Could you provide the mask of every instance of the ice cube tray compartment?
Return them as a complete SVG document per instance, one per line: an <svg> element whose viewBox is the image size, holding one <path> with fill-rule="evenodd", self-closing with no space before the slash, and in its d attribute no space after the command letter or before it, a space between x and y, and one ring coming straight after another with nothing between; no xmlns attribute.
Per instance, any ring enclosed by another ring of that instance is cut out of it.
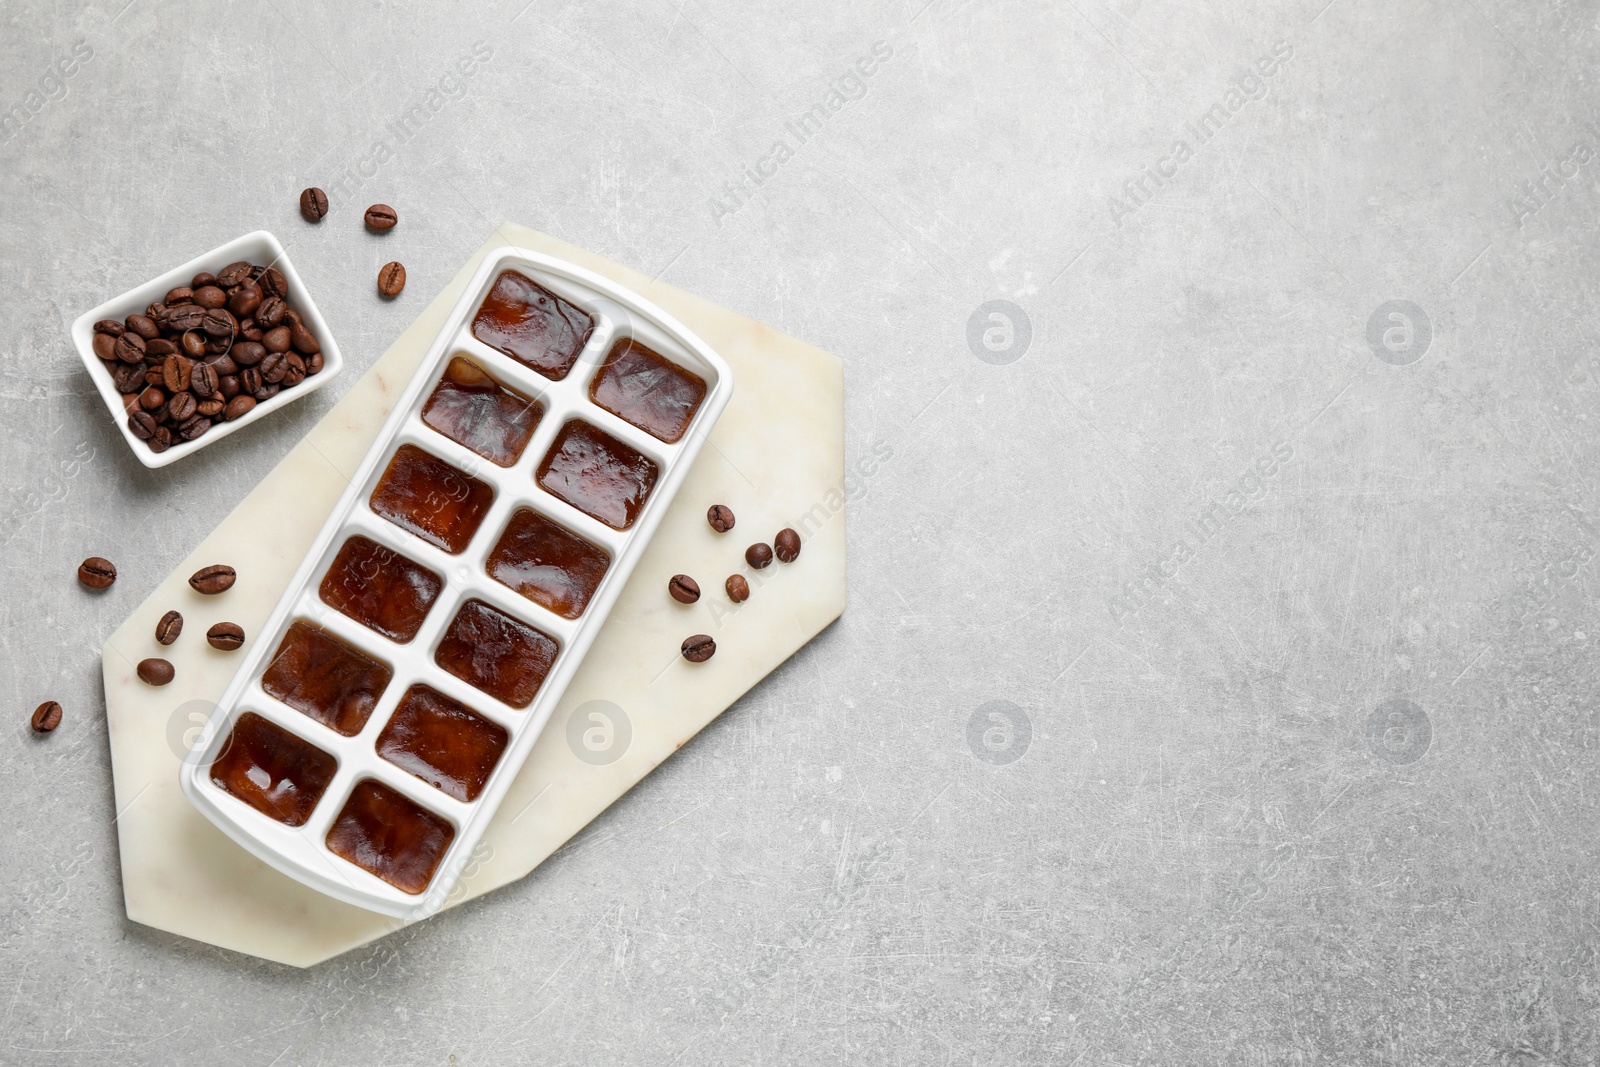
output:
<svg viewBox="0 0 1600 1067"><path fill-rule="evenodd" d="M481 264L230 685L185 763L181 784L193 803L230 836L277 869L339 899L403 919L421 918L443 907L483 830L541 732L731 393L732 378L720 357L681 325L637 295L571 264L522 249L504 249ZM249 714L314 747L337 763L319 797L298 826L276 821L210 781L210 771L239 717ZM262 681L285 637L297 623L309 623L392 673L360 729L347 734L272 695ZM593 324L570 370L558 380L473 336L473 318L506 270L517 272L590 316ZM509 525L527 510L602 552L610 561L578 617L542 604L491 576L488 565ZM655 467L655 481L627 528L617 528L618 510L604 508L599 518L540 485L539 469L574 419L618 442ZM481 716L480 740L504 732L504 747L482 781L436 787L417 758L384 759L378 739L416 735L416 705L406 711L412 732L391 725L413 687L422 687ZM664 357L705 383L705 393L681 437L669 442L598 404L590 391L612 350L632 341ZM537 404L541 413L519 451L484 456L424 419L424 409L457 358L467 360L500 388ZM379 549L356 573L391 581L400 556L438 577L438 591L409 638L410 625L373 628L323 600L320 589L348 539L362 537ZM480 634L527 627L541 636L531 642L530 669L548 668L529 701L518 704L529 687L481 687L437 661L438 651L464 609ZM409 810L399 797L449 826L421 825L415 840L447 845L420 893L422 858L402 868L399 887L369 871L375 813ZM373 508L373 496L398 454L412 470L445 464L458 473L420 498L429 510L426 522L395 522ZM472 524L458 521L475 482L490 490ZM356 862L328 847L332 831L341 850L366 858ZM354 795L360 818L342 815Z"/></svg>

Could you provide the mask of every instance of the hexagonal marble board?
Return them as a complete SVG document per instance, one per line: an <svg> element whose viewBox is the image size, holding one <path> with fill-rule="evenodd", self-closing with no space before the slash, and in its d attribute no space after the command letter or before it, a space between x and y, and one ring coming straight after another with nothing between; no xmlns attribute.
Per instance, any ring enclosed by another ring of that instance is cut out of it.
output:
<svg viewBox="0 0 1600 1067"><path fill-rule="evenodd" d="M842 366L832 355L634 271L526 228L505 223L363 378L110 637L101 650L126 910L136 922L297 967L311 965L393 932L398 922L327 898L254 859L194 810L179 791L183 744L223 691L239 657L209 648L202 635L215 621L235 620L251 635L259 630L478 262L492 249L511 243L571 260L637 291L682 321L724 356L735 373L734 397L495 818L452 903L476 896L523 877L756 683L840 615L846 602ZM750 574L741 551L785 526L801 531L805 547L796 563ZM200 597L185 582L194 569L225 561L239 570L238 584L221 596ZM177 679L164 688L149 688L133 676L137 661L160 653L175 663ZM679 605L666 595L666 581L677 571L698 575L708 592L695 606ZM681 638L696 631L715 635L719 652L705 665L689 665L677 653ZM180 641L164 651L152 638L157 618L176 607L187 620ZM718 536L705 522L705 510L713 502L727 503L738 515L735 532ZM724 576L749 573L754 595L736 608L720 592Z"/></svg>

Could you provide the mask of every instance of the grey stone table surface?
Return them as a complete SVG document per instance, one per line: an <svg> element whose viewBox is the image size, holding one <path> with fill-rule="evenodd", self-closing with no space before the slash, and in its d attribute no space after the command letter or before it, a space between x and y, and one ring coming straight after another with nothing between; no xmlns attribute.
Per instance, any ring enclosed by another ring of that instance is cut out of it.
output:
<svg viewBox="0 0 1600 1067"><path fill-rule="evenodd" d="M7 1L0 8L0 376L6 817L0 821L0 1062L22 1064L768 1064L1593 1063L1600 1054L1596 665L1597 405L1600 5L1590 2L987 0L504 2L436 5ZM524 882L308 972L267 964L130 924L121 910L98 643L355 380L503 218L528 223L836 351L847 365L851 600L843 618ZM65 338L70 319L110 295L258 226L283 237L353 365L326 390L166 471L147 472L127 453ZM96 552L122 568L113 597L87 595L70 576ZM377 267L398 257L411 275L397 305L374 297ZM296 193L324 186L336 211L320 229L298 219ZM354 222L372 201L396 205L402 227L377 239ZM67 708L56 734L35 739L25 718L46 697Z"/></svg>

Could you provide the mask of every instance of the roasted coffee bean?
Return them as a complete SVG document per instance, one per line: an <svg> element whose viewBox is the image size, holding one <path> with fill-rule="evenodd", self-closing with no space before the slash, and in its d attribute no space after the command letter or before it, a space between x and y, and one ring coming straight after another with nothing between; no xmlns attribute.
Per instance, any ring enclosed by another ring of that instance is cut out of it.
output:
<svg viewBox="0 0 1600 1067"><path fill-rule="evenodd" d="M182 424L195 416L198 401L192 393L185 391L175 393L167 403L167 416L171 421Z"/></svg>
<svg viewBox="0 0 1600 1067"><path fill-rule="evenodd" d="M153 321L160 323L169 310L164 303L157 301L147 305L144 314Z"/></svg>
<svg viewBox="0 0 1600 1067"><path fill-rule="evenodd" d="M168 392L178 393L189 388L194 363L182 355L171 355L166 358L162 366L162 372Z"/></svg>
<svg viewBox="0 0 1600 1067"><path fill-rule="evenodd" d="M212 626L207 633L207 641L214 648L225 651L235 650L242 646L245 636L242 627L234 623L228 622L221 622Z"/></svg>
<svg viewBox="0 0 1600 1067"><path fill-rule="evenodd" d="M242 369L238 376L241 390L246 393L253 394L261 389L264 383L259 369L253 366Z"/></svg>
<svg viewBox="0 0 1600 1067"><path fill-rule="evenodd" d="M691 604L697 602L701 594L699 586L692 577L678 573L669 580L668 587L670 595L677 601L684 604Z"/></svg>
<svg viewBox="0 0 1600 1067"><path fill-rule="evenodd" d="M95 556L86 558L81 562L77 572L79 581L90 588L103 589L113 584L117 577L117 571L114 565L107 559Z"/></svg>
<svg viewBox="0 0 1600 1067"><path fill-rule="evenodd" d="M227 297L223 289L213 284L209 284L202 287L196 288L194 292L194 303L204 309L210 310L223 307L227 302Z"/></svg>
<svg viewBox="0 0 1600 1067"><path fill-rule="evenodd" d="M143 315L134 314L127 317L125 321L128 331L135 333L146 341L157 339L160 335L160 329L151 318Z"/></svg>
<svg viewBox="0 0 1600 1067"><path fill-rule="evenodd" d="M225 308L216 308L205 312L200 326L210 338L225 338L230 337L237 331L237 322L231 313Z"/></svg>
<svg viewBox="0 0 1600 1067"><path fill-rule="evenodd" d="M368 228L380 232L390 230L397 224L397 214L393 208L384 204L374 204L367 209L364 216L364 220Z"/></svg>
<svg viewBox="0 0 1600 1067"><path fill-rule="evenodd" d="M794 561L801 552L801 540L796 531L791 528L785 528L776 535L774 543L775 552L778 560L786 564Z"/></svg>
<svg viewBox="0 0 1600 1067"><path fill-rule="evenodd" d="M93 328L96 333L108 335L114 339L124 333L126 328L122 322L112 319L104 319L96 322Z"/></svg>
<svg viewBox="0 0 1600 1067"><path fill-rule="evenodd" d="M239 368L232 355L231 350L229 354L204 357L203 362L214 370L220 376L232 375L237 374Z"/></svg>
<svg viewBox="0 0 1600 1067"><path fill-rule="evenodd" d="M280 384L285 388L291 388L303 382L307 374L303 357L296 353L288 353L286 357L286 371Z"/></svg>
<svg viewBox="0 0 1600 1067"><path fill-rule="evenodd" d="M288 369L286 353L274 353L268 352L260 362L258 368L264 382L278 383L282 381Z"/></svg>
<svg viewBox="0 0 1600 1067"><path fill-rule="evenodd" d="M222 397L227 401L231 401L238 397L242 390L241 384L237 374L228 374L219 378L219 386Z"/></svg>
<svg viewBox="0 0 1600 1067"><path fill-rule="evenodd" d="M252 396L244 395L236 395L228 401L224 410L224 417L230 421L240 418L254 408L257 402Z"/></svg>
<svg viewBox="0 0 1600 1067"><path fill-rule="evenodd" d="M158 424L157 419L148 412L141 409L129 415L128 424L131 431L136 437L148 440L154 433Z"/></svg>
<svg viewBox="0 0 1600 1067"><path fill-rule="evenodd" d="M268 351L277 352L288 352L291 347L291 328L287 326L279 326L267 331L260 342Z"/></svg>
<svg viewBox="0 0 1600 1067"><path fill-rule="evenodd" d="M189 382L189 388L198 398L207 399L216 395L218 390L220 377L214 367L207 363L200 363L192 366Z"/></svg>
<svg viewBox="0 0 1600 1067"><path fill-rule="evenodd" d="M175 676L175 669L169 661L161 658L148 658L139 662L136 668L137 676L145 683L154 686L163 686L171 682Z"/></svg>
<svg viewBox="0 0 1600 1067"><path fill-rule="evenodd" d="M320 351L320 345L314 335L301 323L296 323L290 326L291 334L291 344L294 349L304 354Z"/></svg>
<svg viewBox="0 0 1600 1067"><path fill-rule="evenodd" d="M58 727L61 721L63 710L61 705L55 701L45 701L35 709L30 719L30 726L36 733L49 733Z"/></svg>
<svg viewBox="0 0 1600 1067"><path fill-rule="evenodd" d="M239 367L252 367L260 363L268 353L268 349L263 344L249 341L242 341L232 346L229 355Z"/></svg>
<svg viewBox="0 0 1600 1067"><path fill-rule="evenodd" d="M118 360L127 364L133 364L142 363L145 355L145 340L137 334L128 331L116 340L115 353Z"/></svg>
<svg viewBox="0 0 1600 1067"><path fill-rule="evenodd" d="M710 526L719 533L724 533L734 528L736 522L734 514L726 505L717 504L708 509L707 520Z"/></svg>
<svg viewBox="0 0 1600 1067"><path fill-rule="evenodd" d="M681 646L682 656L691 662L698 663L707 661L715 654L716 648L715 642L711 636L703 634L697 634L685 639Z"/></svg>
<svg viewBox="0 0 1600 1067"><path fill-rule="evenodd" d="M203 417L213 419L222 413L225 407L225 403L219 396L198 401L196 405L196 414Z"/></svg>
<svg viewBox="0 0 1600 1067"><path fill-rule="evenodd" d="M216 276L209 272L202 272L195 275L191 281L190 285L191 289L197 291L204 286L210 285L214 285L216 281Z"/></svg>
<svg viewBox="0 0 1600 1067"><path fill-rule="evenodd" d="M151 451L157 453L162 453L170 447L172 440L171 432L166 426L160 426L148 440L147 444Z"/></svg>
<svg viewBox="0 0 1600 1067"><path fill-rule="evenodd" d="M196 591L206 595L216 595L232 587L236 579L236 572L231 566L217 564L203 567L190 576L189 583Z"/></svg>
<svg viewBox="0 0 1600 1067"><path fill-rule="evenodd" d="M142 364L132 365L119 362L111 365L112 377L118 391L125 394L139 392L145 385L145 368Z"/></svg>
<svg viewBox="0 0 1600 1067"><path fill-rule="evenodd" d="M253 282L245 282L237 287L229 299L227 307L236 317L242 320L251 317L264 298L261 289Z"/></svg>
<svg viewBox="0 0 1600 1067"><path fill-rule="evenodd" d="M303 357L306 376L318 374L325 364L324 357L320 351Z"/></svg>
<svg viewBox="0 0 1600 1067"><path fill-rule="evenodd" d="M238 329L241 334L255 327L255 320L253 316L240 318L237 323Z"/></svg>
<svg viewBox="0 0 1600 1067"><path fill-rule="evenodd" d="M112 361L116 359L116 351L117 337L108 333L98 332L93 335L92 346L94 352L97 357L106 361Z"/></svg>
<svg viewBox="0 0 1600 1067"><path fill-rule="evenodd" d="M320 222L328 213L329 205L328 199L324 191L317 187L308 187L301 192L299 203L301 215L308 221L314 223Z"/></svg>
<svg viewBox="0 0 1600 1067"><path fill-rule="evenodd" d="M236 286L249 279L254 265L244 261L237 261L227 266L218 272L217 284L225 290Z"/></svg>
<svg viewBox="0 0 1600 1067"><path fill-rule="evenodd" d="M240 336L247 341L256 342L260 342L265 332L253 326L252 327L240 330Z"/></svg>
<svg viewBox="0 0 1600 1067"><path fill-rule="evenodd" d="M125 413L130 415L136 410L141 410L138 393L122 394L121 399L124 405Z"/></svg>
<svg viewBox="0 0 1600 1067"><path fill-rule="evenodd" d="M730 600L734 603L741 603L748 599L750 592L748 581L741 575L736 574L728 577L725 582L725 590Z"/></svg>
<svg viewBox="0 0 1600 1067"><path fill-rule="evenodd" d="M282 324L292 327L295 323L303 323L302 317L292 306L285 311Z"/></svg>
<svg viewBox="0 0 1600 1067"><path fill-rule="evenodd" d="M261 303L254 314L255 324L265 330L270 330L278 326L282 318L283 313L287 306L281 297L275 296L268 296Z"/></svg>
<svg viewBox="0 0 1600 1067"><path fill-rule="evenodd" d="M380 295L387 299L391 299L399 295L404 289L406 282L406 272L404 266L397 261L393 261L381 267L377 281L377 287Z"/></svg>
<svg viewBox="0 0 1600 1067"><path fill-rule="evenodd" d="M263 270L258 282L265 296L275 296L281 299L287 299L289 287L286 276L275 267L268 267Z"/></svg>
<svg viewBox="0 0 1600 1067"><path fill-rule="evenodd" d="M178 435L186 441L193 441L204 435L213 425L212 421L208 418L196 415L181 424L178 429ZM186 397L190 394L179 394Z"/></svg>
<svg viewBox="0 0 1600 1067"><path fill-rule="evenodd" d="M180 286L168 291L162 301L169 306L193 302L194 294L193 288L189 286Z"/></svg>
<svg viewBox="0 0 1600 1067"><path fill-rule="evenodd" d="M220 356L229 352L233 342L233 337L221 337L213 338L207 337L205 353L208 356Z"/></svg>
<svg viewBox="0 0 1600 1067"><path fill-rule="evenodd" d="M139 405L143 410L154 413L158 411L166 401L166 395L159 386L149 386L138 394Z"/></svg>
<svg viewBox="0 0 1600 1067"><path fill-rule="evenodd" d="M280 392L283 387L280 383L264 383L251 394L258 402L265 402L273 398Z"/></svg>
<svg viewBox="0 0 1600 1067"><path fill-rule="evenodd" d="M163 359L180 351L179 346L169 339L163 338L147 341L146 352L146 358L154 357Z"/></svg>
<svg viewBox="0 0 1600 1067"><path fill-rule="evenodd" d="M155 629L155 638L158 643L164 646L171 645L180 636L184 621L181 613L175 610L168 610L157 623Z"/></svg>
<svg viewBox="0 0 1600 1067"><path fill-rule="evenodd" d="M772 548L766 544L758 542L748 547L745 553L745 559L752 568L762 569L771 564L774 554Z"/></svg>
<svg viewBox="0 0 1600 1067"><path fill-rule="evenodd" d="M168 311L163 321L163 325L167 330L180 333L193 330L199 331L203 326L208 309L198 304L187 304Z"/></svg>

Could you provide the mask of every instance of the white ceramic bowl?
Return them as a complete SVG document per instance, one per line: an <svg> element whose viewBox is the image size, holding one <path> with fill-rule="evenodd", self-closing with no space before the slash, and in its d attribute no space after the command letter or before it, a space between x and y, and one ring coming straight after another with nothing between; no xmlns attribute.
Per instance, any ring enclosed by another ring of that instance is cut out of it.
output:
<svg viewBox="0 0 1600 1067"><path fill-rule="evenodd" d="M139 461L149 468L164 467L213 443L322 387L344 369L341 352L314 300L279 241L267 231L258 230L224 244L81 315L71 326L71 337L116 426ZM215 423L207 433L193 441L175 441L165 452L157 453L131 431L123 401L104 363L96 356L92 348L94 323L105 318L122 320L161 299L171 289L188 284L195 274L205 271L214 273L238 260L279 268L289 282L288 304L301 314L304 322L320 342L325 365L319 373L259 404L241 418Z"/></svg>

